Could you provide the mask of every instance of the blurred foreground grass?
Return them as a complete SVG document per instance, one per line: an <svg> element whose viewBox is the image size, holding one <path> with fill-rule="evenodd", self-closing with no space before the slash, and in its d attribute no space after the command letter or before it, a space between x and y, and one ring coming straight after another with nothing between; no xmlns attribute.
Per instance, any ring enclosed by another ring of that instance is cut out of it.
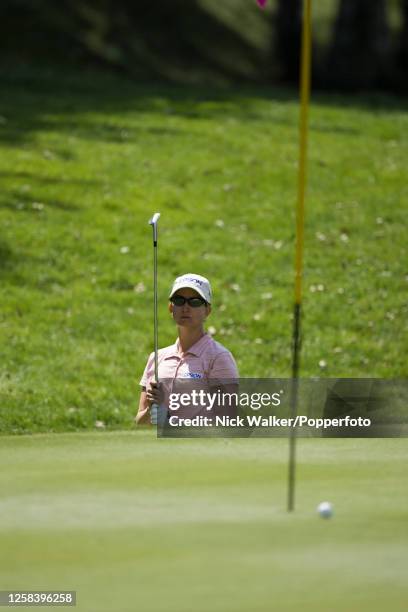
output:
<svg viewBox="0 0 408 612"><path fill-rule="evenodd" d="M290 515L285 511L287 440L157 440L150 431L2 437L0 449L0 514L0 589L77 590L77 611L142 610L146 612L205 611L224 612L281 610L379 612L387 609L398 612L406 610L407 590L406 472L407 450L405 440L299 440L296 512ZM315 511L318 502L328 499L334 504L335 515L330 521L320 520Z"/></svg>

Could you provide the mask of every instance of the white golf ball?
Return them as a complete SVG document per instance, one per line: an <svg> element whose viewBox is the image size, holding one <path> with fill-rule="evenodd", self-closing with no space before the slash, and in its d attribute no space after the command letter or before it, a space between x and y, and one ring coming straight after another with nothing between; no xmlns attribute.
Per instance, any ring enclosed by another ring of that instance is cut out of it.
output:
<svg viewBox="0 0 408 612"><path fill-rule="evenodd" d="M333 508L331 503L326 501L320 503L317 507L317 511L320 516L321 517L325 519L331 518L333 514Z"/></svg>

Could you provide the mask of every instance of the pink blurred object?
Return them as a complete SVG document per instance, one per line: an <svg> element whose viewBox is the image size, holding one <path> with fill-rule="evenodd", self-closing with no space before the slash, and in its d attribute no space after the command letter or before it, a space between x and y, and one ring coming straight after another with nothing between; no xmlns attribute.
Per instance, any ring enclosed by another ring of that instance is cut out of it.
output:
<svg viewBox="0 0 408 612"><path fill-rule="evenodd" d="M262 8L265 8L267 0L257 0L258 5Z"/></svg>

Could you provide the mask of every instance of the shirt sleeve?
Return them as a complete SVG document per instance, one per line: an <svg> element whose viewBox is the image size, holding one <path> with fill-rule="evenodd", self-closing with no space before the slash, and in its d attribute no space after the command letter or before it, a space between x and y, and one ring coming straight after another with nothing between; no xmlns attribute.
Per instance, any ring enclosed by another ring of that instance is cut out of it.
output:
<svg viewBox="0 0 408 612"><path fill-rule="evenodd" d="M229 351L222 351L214 360L213 365L209 373L209 378L226 379L238 379L239 377L238 369L235 361L232 355Z"/></svg>
<svg viewBox="0 0 408 612"><path fill-rule="evenodd" d="M154 373L154 353L152 352L149 356L141 379L139 383L141 387L147 387L149 382L152 378Z"/></svg>

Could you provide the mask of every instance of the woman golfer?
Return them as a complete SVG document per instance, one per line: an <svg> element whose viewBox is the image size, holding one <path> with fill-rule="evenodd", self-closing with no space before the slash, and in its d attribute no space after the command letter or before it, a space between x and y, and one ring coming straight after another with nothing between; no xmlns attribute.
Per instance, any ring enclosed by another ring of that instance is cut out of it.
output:
<svg viewBox="0 0 408 612"><path fill-rule="evenodd" d="M205 277L191 273L175 278L169 297L169 310L178 328L178 338L174 344L158 351L158 368L159 380L165 381L162 385L154 380L154 353L150 353L140 384L142 388L138 412L135 419L137 424L150 423L150 412L153 405L168 406L168 399L176 379L189 379L195 383L211 385L211 379L224 380L237 380L239 375L235 361L231 353L223 346L212 338L204 329L204 324L211 311L212 295L210 283Z"/></svg>

